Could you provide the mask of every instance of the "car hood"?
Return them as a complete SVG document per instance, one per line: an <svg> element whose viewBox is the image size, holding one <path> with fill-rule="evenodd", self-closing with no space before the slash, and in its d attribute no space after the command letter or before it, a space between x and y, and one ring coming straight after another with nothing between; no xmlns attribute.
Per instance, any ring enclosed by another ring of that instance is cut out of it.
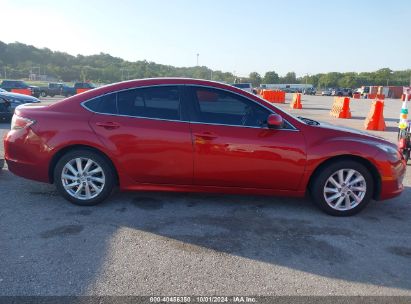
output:
<svg viewBox="0 0 411 304"><path fill-rule="evenodd" d="M374 135L367 132L352 128L341 126L339 126L324 122L318 122L321 124L317 126L310 126L316 128L320 128L341 132L341 136L346 136L355 135L356 137L360 137L364 140L372 141L372 142L384 144L389 145L393 147L397 147L395 144L379 136Z"/></svg>
<svg viewBox="0 0 411 304"><path fill-rule="evenodd" d="M19 102L25 102L36 103L40 102L40 100L34 97L22 94L17 93L13 93L7 92L8 93L2 92L0 93L0 97L3 97L7 99L10 98L15 100Z"/></svg>

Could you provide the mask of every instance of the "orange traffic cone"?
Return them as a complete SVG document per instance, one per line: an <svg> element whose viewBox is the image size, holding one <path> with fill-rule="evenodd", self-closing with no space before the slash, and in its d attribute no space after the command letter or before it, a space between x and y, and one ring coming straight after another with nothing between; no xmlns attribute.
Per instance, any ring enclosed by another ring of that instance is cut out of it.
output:
<svg viewBox="0 0 411 304"><path fill-rule="evenodd" d="M293 98L291 103L290 105L291 109L302 109L301 97L301 93L295 93L294 95L293 93Z"/></svg>
<svg viewBox="0 0 411 304"><path fill-rule="evenodd" d="M352 117L350 109L350 98L346 97L335 97L334 100L332 108L330 112L330 115L337 118L343 118L348 119Z"/></svg>
<svg viewBox="0 0 411 304"><path fill-rule="evenodd" d="M365 121L364 126L366 130L372 130L383 131L386 129L386 125L384 119L383 113L384 105L384 101L378 100L377 100L372 103L371 109L368 116Z"/></svg>

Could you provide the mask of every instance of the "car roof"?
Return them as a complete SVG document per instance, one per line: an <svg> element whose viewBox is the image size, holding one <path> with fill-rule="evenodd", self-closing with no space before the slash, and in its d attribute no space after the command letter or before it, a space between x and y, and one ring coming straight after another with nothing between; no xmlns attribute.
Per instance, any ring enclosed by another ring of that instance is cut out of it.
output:
<svg viewBox="0 0 411 304"><path fill-rule="evenodd" d="M219 82L209 80L195 79L191 78L169 77L163 78L151 78L131 80L107 85L98 88L92 91L100 91L100 94L109 92L113 91L124 90L136 87L150 86L161 85L192 85L207 86L226 89L243 94L245 92L230 85Z"/></svg>
<svg viewBox="0 0 411 304"><path fill-rule="evenodd" d="M132 80L111 84L92 89L82 93L77 94L47 106L47 109L51 111L58 108L58 111L77 111L78 107L72 105L76 104L81 107L82 102L102 95L124 90L154 86L159 85L191 85L209 87L229 91L253 100L267 108L280 113L284 116L287 121L298 127L302 123L286 112L265 100L249 92L231 85L215 81L198 79L173 77L174 78L152 78Z"/></svg>
<svg viewBox="0 0 411 304"><path fill-rule="evenodd" d="M50 107L60 106L67 102L71 103L72 101L76 102L80 102L116 91L126 90L140 87L162 85L194 85L218 88L222 89L246 96L257 101L259 99L255 95L243 90L230 85L219 82L207 80L195 79L189 78L169 77L167 78L151 78L132 80L110 84L96 88L87 91L73 96L52 105Z"/></svg>

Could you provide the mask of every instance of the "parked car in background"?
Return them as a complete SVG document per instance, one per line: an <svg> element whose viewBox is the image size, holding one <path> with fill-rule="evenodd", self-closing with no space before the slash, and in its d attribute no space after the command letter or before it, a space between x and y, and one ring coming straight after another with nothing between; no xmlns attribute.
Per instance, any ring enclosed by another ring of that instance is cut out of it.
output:
<svg viewBox="0 0 411 304"><path fill-rule="evenodd" d="M38 103L41 101L40 100L32 96L24 95L25 94L13 93L9 92L3 89L0 89L0 101L2 102L2 106L0 107L3 111L0 110L3 114L0 114L0 116L4 119L9 120L12 116L17 106L28 103Z"/></svg>
<svg viewBox="0 0 411 304"><path fill-rule="evenodd" d="M297 88L286 88L282 90L285 92L288 93L297 93L299 92Z"/></svg>
<svg viewBox="0 0 411 304"><path fill-rule="evenodd" d="M11 108L11 103L7 100L0 96L0 122L5 120L7 121L11 120L12 115L13 117L13 112Z"/></svg>
<svg viewBox="0 0 411 304"><path fill-rule="evenodd" d="M316 95L316 89L314 88L306 88L308 89L304 89L303 93L305 94L303 95Z"/></svg>
<svg viewBox="0 0 411 304"><path fill-rule="evenodd" d="M334 96L345 96L352 97L353 92L352 89L346 88L338 88L333 90L331 95Z"/></svg>
<svg viewBox="0 0 411 304"><path fill-rule="evenodd" d="M116 185L125 190L171 191L279 195L303 197L309 192L319 208L332 215L343 216L353 215L363 209L372 198L383 200L398 196L404 190L405 160L395 144L359 131L336 126L301 117L295 117L255 95L229 85L204 80L173 78L160 78L129 81L109 85L42 107L18 106L13 117L11 129L4 138L5 156L10 172L27 178L55 184L62 196L73 203L84 206L94 205L107 199Z"/></svg>
<svg viewBox="0 0 411 304"><path fill-rule="evenodd" d="M80 93L96 88L96 87L93 83L85 82L76 82L73 87L71 87L67 85L63 85L62 88L62 95L66 97L69 97L77 94Z"/></svg>
<svg viewBox="0 0 411 304"><path fill-rule="evenodd" d="M332 90L330 89L326 89L322 91L321 94L323 96L331 96L332 94Z"/></svg>
<svg viewBox="0 0 411 304"><path fill-rule="evenodd" d="M231 85L238 88L239 88L250 93L253 93L253 88L251 83L235 83Z"/></svg>
<svg viewBox="0 0 411 304"><path fill-rule="evenodd" d="M44 97L48 96L53 97L57 95L62 95L62 91L64 84L62 83L49 83L48 86L46 86L40 87L40 94L43 98Z"/></svg>
<svg viewBox="0 0 411 304"><path fill-rule="evenodd" d="M76 92L76 94L89 90L96 88L96 87L93 83L85 82L77 82L74 84L74 88Z"/></svg>
<svg viewBox="0 0 411 304"><path fill-rule="evenodd" d="M25 81L17 80L3 80L1 84L0 83L0 88L10 92L14 89L26 89L30 91L32 96L37 97L37 99L40 95L40 88L37 86L31 86L24 82Z"/></svg>
<svg viewBox="0 0 411 304"><path fill-rule="evenodd" d="M76 89L73 87L67 85L63 85L61 90L61 94L66 97L72 96L76 94Z"/></svg>

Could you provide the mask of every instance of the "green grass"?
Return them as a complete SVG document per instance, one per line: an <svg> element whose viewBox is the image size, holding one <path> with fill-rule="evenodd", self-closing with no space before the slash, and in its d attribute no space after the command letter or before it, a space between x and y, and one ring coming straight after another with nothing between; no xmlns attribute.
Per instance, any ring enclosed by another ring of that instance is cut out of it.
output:
<svg viewBox="0 0 411 304"><path fill-rule="evenodd" d="M45 81L34 81L23 79L12 79L8 78L7 80L21 80L27 83L29 85L42 87L40 86L48 86L49 82ZM69 86L74 86L74 83L70 82L61 82ZM2 77L1 79L0 77L0 84L3 80Z"/></svg>

